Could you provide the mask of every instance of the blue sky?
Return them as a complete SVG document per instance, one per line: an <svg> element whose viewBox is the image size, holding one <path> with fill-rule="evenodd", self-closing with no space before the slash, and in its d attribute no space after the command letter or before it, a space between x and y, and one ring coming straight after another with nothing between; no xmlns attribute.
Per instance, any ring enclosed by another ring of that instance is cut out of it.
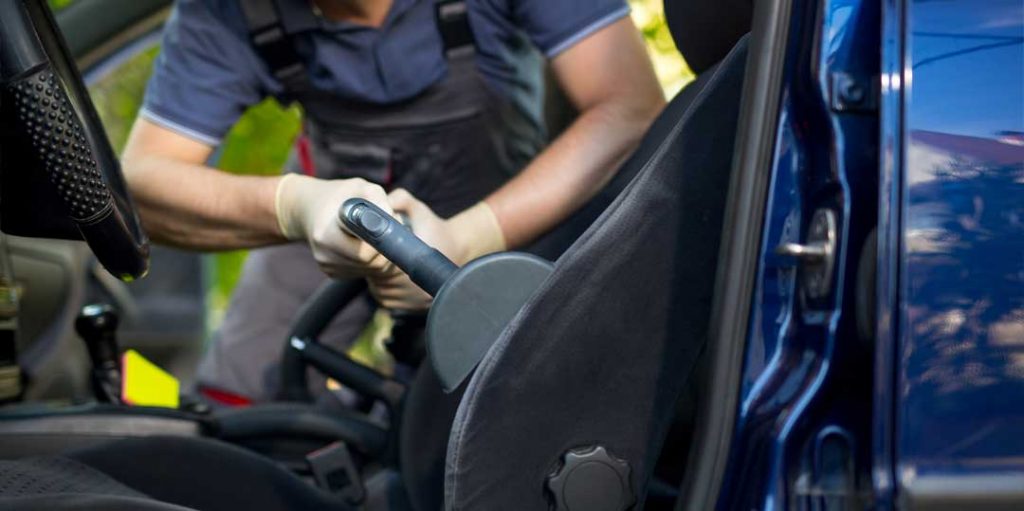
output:
<svg viewBox="0 0 1024 511"><path fill-rule="evenodd" d="M994 137L1001 131L1024 131L1024 0L916 0L911 3L912 35L909 48L913 65L913 75L910 93L909 128L973 136Z"/></svg>

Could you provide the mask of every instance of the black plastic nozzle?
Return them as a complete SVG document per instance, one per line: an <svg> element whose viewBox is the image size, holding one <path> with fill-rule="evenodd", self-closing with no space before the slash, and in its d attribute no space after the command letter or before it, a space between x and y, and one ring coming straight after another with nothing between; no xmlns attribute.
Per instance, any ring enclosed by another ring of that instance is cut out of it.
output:
<svg viewBox="0 0 1024 511"><path fill-rule="evenodd" d="M372 246L409 276L411 280L429 294L434 297L440 289L459 268L439 251L429 246L396 219L368 201L361 199L348 199L342 206L339 217L348 230Z"/></svg>

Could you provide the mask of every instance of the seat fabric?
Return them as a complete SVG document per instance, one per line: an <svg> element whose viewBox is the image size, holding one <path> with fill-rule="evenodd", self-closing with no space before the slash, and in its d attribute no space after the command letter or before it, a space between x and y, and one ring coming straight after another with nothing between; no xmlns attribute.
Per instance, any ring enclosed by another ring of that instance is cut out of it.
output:
<svg viewBox="0 0 1024 511"><path fill-rule="evenodd" d="M599 445L629 463L631 484L641 500L681 390L705 344L728 187L746 57L746 42L744 38L712 73L631 184L557 263L553 274L509 326L476 371L461 401L449 440L445 486L446 510L500 510L548 509L544 488L547 476L557 470L563 453L582 446Z"/></svg>
<svg viewBox="0 0 1024 511"><path fill-rule="evenodd" d="M243 509L256 511L321 510L343 511L351 508L342 500L309 484L266 458L224 442L199 438L171 437L148 437L121 440L69 453L65 457L103 473L124 486L162 502L205 511L231 511Z"/></svg>
<svg viewBox="0 0 1024 511"><path fill-rule="evenodd" d="M43 457L18 460L0 460L0 509L15 511L99 509L115 511L127 510L179 511L185 508L152 500L147 496L122 484L99 471L76 461L62 457Z"/></svg>

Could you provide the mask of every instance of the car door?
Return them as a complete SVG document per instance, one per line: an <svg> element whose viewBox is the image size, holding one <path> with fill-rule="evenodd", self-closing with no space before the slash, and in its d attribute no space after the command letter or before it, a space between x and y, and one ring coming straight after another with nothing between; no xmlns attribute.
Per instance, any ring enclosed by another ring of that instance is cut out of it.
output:
<svg viewBox="0 0 1024 511"><path fill-rule="evenodd" d="M882 169L883 212L879 240L880 277L876 403L875 489L884 506L908 509L1024 509L1024 325L1024 5L1018 0L904 0L885 3L885 45L883 55L882 145L886 148Z"/></svg>
<svg viewBox="0 0 1024 511"><path fill-rule="evenodd" d="M871 0L767 0L756 3L749 59L730 200L729 226L724 237L712 332L710 395L701 412L705 423L699 432L686 491L686 509L860 509L870 502L872 365L874 345L870 316L875 254L873 242L878 212L878 97L880 4ZM726 437L728 454L720 453Z"/></svg>

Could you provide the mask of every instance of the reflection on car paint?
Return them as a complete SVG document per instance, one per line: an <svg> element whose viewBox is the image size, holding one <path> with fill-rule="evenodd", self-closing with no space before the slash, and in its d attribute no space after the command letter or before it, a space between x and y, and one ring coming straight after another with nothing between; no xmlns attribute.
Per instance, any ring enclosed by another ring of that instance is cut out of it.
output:
<svg viewBox="0 0 1024 511"><path fill-rule="evenodd" d="M897 473L904 488L923 487L921 477L963 477L999 471L1024 471L1024 287L1024 138L1024 4L1017 0L993 0L982 5L972 0L926 1L911 2L912 31L908 39L906 59L907 92L905 163L903 189L903 242L898 395Z"/></svg>

